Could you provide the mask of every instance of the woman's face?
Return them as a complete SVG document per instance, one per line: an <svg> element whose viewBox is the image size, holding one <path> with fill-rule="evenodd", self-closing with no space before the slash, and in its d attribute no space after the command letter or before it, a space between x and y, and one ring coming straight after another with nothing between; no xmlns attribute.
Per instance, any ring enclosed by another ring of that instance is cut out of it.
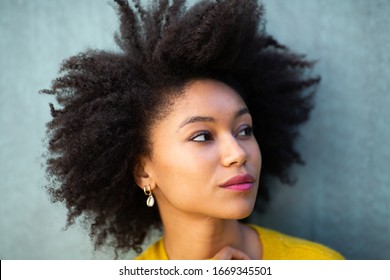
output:
<svg viewBox="0 0 390 280"><path fill-rule="evenodd" d="M144 169L148 183L155 187L153 191L162 214L168 211L172 214L179 213L226 219L239 219L248 216L253 210L258 187L261 165L261 156L259 147L252 133L252 120L246 105L237 92L225 84L215 80L197 80L191 83L185 88L184 95L178 98L171 109L167 117L157 122L152 128L151 140L152 144L152 155L144 160Z"/></svg>

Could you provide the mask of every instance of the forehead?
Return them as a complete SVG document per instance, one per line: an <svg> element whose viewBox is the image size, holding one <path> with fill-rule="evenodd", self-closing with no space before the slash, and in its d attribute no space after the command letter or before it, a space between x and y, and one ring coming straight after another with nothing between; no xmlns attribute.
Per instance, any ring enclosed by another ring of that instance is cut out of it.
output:
<svg viewBox="0 0 390 280"><path fill-rule="evenodd" d="M190 120L201 120L211 122L215 124L229 125L236 120L237 116L241 116L241 114L247 107L240 95L232 88L220 81L212 80L197 80L189 83L181 90L180 95L173 97L171 105L164 111L163 116L156 121L149 130L153 133L150 134L152 145L168 145L167 142L173 141L171 137L166 137L175 135L180 131L185 131L184 127L192 127L184 125L187 123L199 123Z"/></svg>
<svg viewBox="0 0 390 280"><path fill-rule="evenodd" d="M246 107L245 103L239 94L235 90L224 83L216 80L209 79L205 80L196 80L189 83L185 88L182 96L172 109L175 111L182 111L187 114L195 113L199 113L217 110L219 112L226 112L230 110L239 110Z"/></svg>

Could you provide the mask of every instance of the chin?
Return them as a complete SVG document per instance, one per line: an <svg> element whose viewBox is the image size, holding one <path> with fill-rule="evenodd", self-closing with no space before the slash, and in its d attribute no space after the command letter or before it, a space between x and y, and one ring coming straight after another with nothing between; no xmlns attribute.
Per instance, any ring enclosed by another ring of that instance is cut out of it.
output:
<svg viewBox="0 0 390 280"><path fill-rule="evenodd" d="M240 205L238 205L234 207L230 206L229 207L228 211L225 212L225 219L231 219L238 220L246 218L251 215L252 211L253 213L254 203L250 203L252 204Z"/></svg>

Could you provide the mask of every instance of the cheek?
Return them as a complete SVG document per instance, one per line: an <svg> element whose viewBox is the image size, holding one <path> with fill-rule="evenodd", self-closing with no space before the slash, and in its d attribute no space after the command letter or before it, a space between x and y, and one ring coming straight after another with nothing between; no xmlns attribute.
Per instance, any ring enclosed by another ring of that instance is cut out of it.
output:
<svg viewBox="0 0 390 280"><path fill-rule="evenodd" d="M258 143L255 141L253 141L247 148L248 159L247 164L248 169L254 173L252 174L256 174L259 179L260 175L262 165L262 161L261 152Z"/></svg>
<svg viewBox="0 0 390 280"><path fill-rule="evenodd" d="M256 145L254 145L253 150L253 154L255 158L256 164L259 170L261 169L262 162L262 158L261 153L259 146L256 141Z"/></svg>
<svg viewBox="0 0 390 280"><path fill-rule="evenodd" d="M204 152L194 151L189 147L181 148L177 146L165 148L163 153L161 153L155 157L154 162L156 181L160 182L161 187L168 185L174 186L175 185L180 184L182 188L186 185L196 185L205 180L209 180L212 173L216 165L216 160L215 155L211 152Z"/></svg>
<svg viewBox="0 0 390 280"><path fill-rule="evenodd" d="M180 148L179 144L168 147L154 158L154 169L155 181L158 187L156 197L160 207L164 207L171 205L178 209L186 210L205 209L208 199L212 197L214 177L216 172L215 154L211 152L201 152L190 146Z"/></svg>

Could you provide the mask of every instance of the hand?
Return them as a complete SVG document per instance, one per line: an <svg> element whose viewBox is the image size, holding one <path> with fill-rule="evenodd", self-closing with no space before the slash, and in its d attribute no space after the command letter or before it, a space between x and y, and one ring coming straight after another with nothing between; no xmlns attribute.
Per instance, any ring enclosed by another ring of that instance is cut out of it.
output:
<svg viewBox="0 0 390 280"><path fill-rule="evenodd" d="M228 246L226 246L218 252L216 254L212 259L219 260L250 260L250 258L248 255L241 251L232 247Z"/></svg>

